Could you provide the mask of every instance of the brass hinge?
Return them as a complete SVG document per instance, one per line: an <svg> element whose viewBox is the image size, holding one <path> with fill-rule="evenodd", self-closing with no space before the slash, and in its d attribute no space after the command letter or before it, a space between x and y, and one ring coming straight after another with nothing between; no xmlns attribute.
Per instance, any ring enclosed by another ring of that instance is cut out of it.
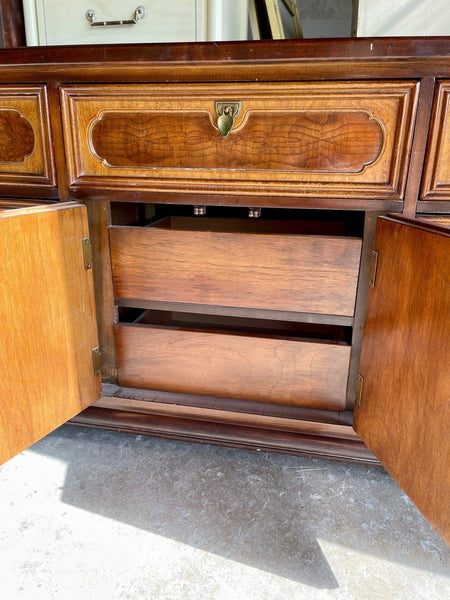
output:
<svg viewBox="0 0 450 600"><path fill-rule="evenodd" d="M356 387L356 396L355 400L358 407L361 407L362 402L362 398L364 382L364 378L359 374L357 378Z"/></svg>
<svg viewBox="0 0 450 600"><path fill-rule="evenodd" d="M372 253L370 263L370 267L369 271L370 281L369 279L370 286L375 287L377 271L378 263L378 258L379 254L378 251L373 250Z"/></svg>
<svg viewBox="0 0 450 600"><path fill-rule="evenodd" d="M92 349L93 364L94 375L97 376L101 374L101 370L102 356L101 351L99 347L95 347L97 348Z"/></svg>
<svg viewBox="0 0 450 600"><path fill-rule="evenodd" d="M91 269L92 267L92 249L90 239L86 237L82 239L83 256L85 269Z"/></svg>

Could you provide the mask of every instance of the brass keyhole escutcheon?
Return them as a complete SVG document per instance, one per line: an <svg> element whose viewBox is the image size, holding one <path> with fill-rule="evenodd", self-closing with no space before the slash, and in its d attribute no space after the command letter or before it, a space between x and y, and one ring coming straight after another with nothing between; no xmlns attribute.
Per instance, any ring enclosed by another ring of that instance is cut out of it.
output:
<svg viewBox="0 0 450 600"><path fill-rule="evenodd" d="M220 102L216 102L215 105L216 113L218 117L217 122L217 126L222 137L227 137L233 128L236 116L239 114L241 106L241 102L226 102L222 101Z"/></svg>

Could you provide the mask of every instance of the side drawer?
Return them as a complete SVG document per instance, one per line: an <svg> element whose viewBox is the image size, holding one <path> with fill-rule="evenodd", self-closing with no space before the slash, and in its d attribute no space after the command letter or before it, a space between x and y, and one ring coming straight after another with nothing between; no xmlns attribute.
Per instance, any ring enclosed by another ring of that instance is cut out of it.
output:
<svg viewBox="0 0 450 600"><path fill-rule="evenodd" d="M343 344L303 339L299 337L227 332L200 327L166 326L121 324L115 327L118 361L119 385L172 392L194 394L332 410L344 410L350 353L350 347Z"/></svg>
<svg viewBox="0 0 450 600"><path fill-rule="evenodd" d="M36 186L40 188L56 187L56 180L48 111L46 90L45 86L20 86L0 86L0 187L7 186ZM25 195L22 188L21 194Z"/></svg>
<svg viewBox="0 0 450 600"><path fill-rule="evenodd" d="M295 234L296 222L270 222L235 219L210 219L179 217L170 217L148 227L111 227L109 231L115 297L130 300L145 300L231 307L352 316L354 312L362 239L352 237Z"/></svg>
<svg viewBox="0 0 450 600"><path fill-rule="evenodd" d="M426 201L440 200L445 201L450 201L450 85L450 81L442 81L437 84L432 119L432 123L428 141L427 154L422 185L421 198Z"/></svg>
<svg viewBox="0 0 450 600"><path fill-rule="evenodd" d="M84 186L103 189L128 189L176 194L190 192L212 195L264 196L264 205L272 205L270 196L283 197L293 205L301 198L399 200L403 198L417 98L417 81L359 82L320 82L220 84L115 85L65 86L62 90L63 118L70 185L75 188ZM232 129L227 133L227 120Z"/></svg>

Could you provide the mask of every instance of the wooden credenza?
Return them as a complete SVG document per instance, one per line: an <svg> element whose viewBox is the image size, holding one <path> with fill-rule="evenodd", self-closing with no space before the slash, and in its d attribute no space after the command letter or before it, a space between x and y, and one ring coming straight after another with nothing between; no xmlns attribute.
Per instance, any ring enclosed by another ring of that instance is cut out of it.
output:
<svg viewBox="0 0 450 600"><path fill-rule="evenodd" d="M3 461L68 419L79 424L260 450L307 454L376 464L377 460L353 429L355 403L357 431L443 535L448 531L448 478L449 308L450 120L448 110L450 83L450 44L448 38L238 43L36 48L7 50L0 52L0 224L3 248L1 339L2 455ZM424 493L437 484L435 496ZM425 472L418 485L417 468Z"/></svg>

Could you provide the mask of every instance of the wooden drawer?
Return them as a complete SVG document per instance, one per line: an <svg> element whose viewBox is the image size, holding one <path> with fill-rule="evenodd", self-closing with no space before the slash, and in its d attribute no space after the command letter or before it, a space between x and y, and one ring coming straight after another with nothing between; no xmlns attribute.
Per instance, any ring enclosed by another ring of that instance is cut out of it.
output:
<svg viewBox="0 0 450 600"><path fill-rule="evenodd" d="M362 239L324 235L306 235L299 233L304 227L302 222L284 221L172 217L160 221L149 227L110 227L110 240L115 298L272 310L352 316L354 311Z"/></svg>
<svg viewBox="0 0 450 600"><path fill-rule="evenodd" d="M435 102L432 118L432 124L428 141L427 156L425 163L421 197L425 200L430 201L437 200L450 201L450 195L450 81L445 81L437 83Z"/></svg>
<svg viewBox="0 0 450 600"><path fill-rule="evenodd" d="M343 410L345 406L346 389L350 354L350 347L341 340L316 340L303 335L314 336L315 331L304 334L300 331L267 331L262 328L252 332L245 328L242 332L224 331L224 325L211 328L211 324L193 323L188 327L182 320L170 326L121 324L115 327L118 361L119 384L123 386L182 393L212 396L333 410Z"/></svg>
<svg viewBox="0 0 450 600"><path fill-rule="evenodd" d="M0 86L0 186L14 185L52 187L56 185L53 155L51 150L52 146L48 112L46 89L44 86ZM25 195L22 189L21 194Z"/></svg>
<svg viewBox="0 0 450 600"><path fill-rule="evenodd" d="M264 194L257 205L271 205L271 196L291 198L378 199L398 200L403 196L414 120L418 84L412 81L398 82L323 82L222 84L65 86L62 91L63 115L70 186L106 189L127 189L173 193L236 194L250 197ZM234 103L239 109L231 130L225 138L219 131L219 115Z"/></svg>

